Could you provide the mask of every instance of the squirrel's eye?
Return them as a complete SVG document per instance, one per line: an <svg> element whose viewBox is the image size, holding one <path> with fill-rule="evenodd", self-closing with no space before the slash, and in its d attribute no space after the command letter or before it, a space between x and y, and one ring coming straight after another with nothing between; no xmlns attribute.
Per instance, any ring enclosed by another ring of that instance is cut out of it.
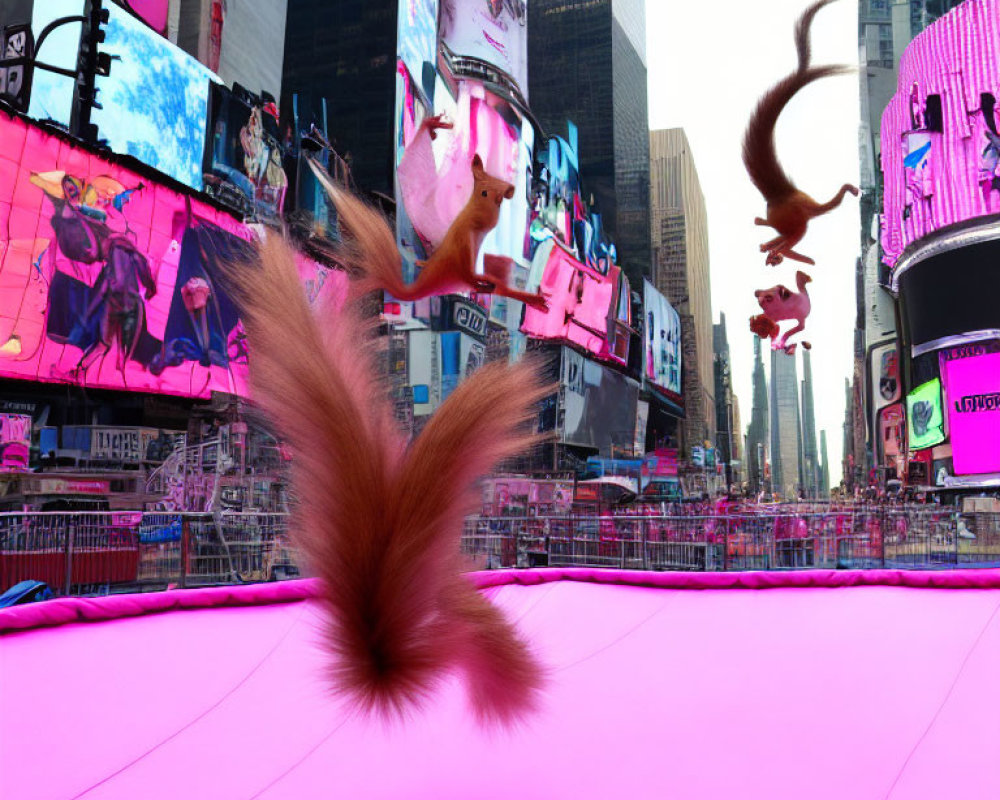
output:
<svg viewBox="0 0 1000 800"><path fill-rule="evenodd" d="M481 194L484 197L488 196L488 192L485 190L483 190Z"/></svg>

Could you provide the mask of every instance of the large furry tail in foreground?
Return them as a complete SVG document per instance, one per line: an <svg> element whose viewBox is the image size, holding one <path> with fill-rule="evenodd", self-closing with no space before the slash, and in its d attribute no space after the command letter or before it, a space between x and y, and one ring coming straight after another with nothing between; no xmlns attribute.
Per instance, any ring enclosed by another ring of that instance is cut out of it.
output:
<svg viewBox="0 0 1000 800"><path fill-rule="evenodd" d="M361 296L370 292L383 289L399 299L410 299L410 291L403 280L401 261L394 234L383 215L347 189L337 185L323 167L312 159L306 159L309 166L335 206L341 235L338 257L357 279L352 283L352 296Z"/></svg>
<svg viewBox="0 0 1000 800"><path fill-rule="evenodd" d="M375 375L372 335L353 306L322 310L323 326L308 306L289 247L275 235L258 249L257 260L239 273L239 292L251 348L251 377L254 397L293 449L293 488L296 501L294 535L312 569L323 579L329 615L327 641L333 655L332 679L363 710L398 717L425 698L449 669L464 673L473 707L480 720L511 724L535 705L542 682L542 669L511 625L462 577L459 544L464 516L476 502L476 480L501 460L531 444L535 437L523 428L532 417L534 404L552 390L542 384L539 367L531 363L486 365L458 386L416 439L407 448L394 423L386 395Z"/></svg>

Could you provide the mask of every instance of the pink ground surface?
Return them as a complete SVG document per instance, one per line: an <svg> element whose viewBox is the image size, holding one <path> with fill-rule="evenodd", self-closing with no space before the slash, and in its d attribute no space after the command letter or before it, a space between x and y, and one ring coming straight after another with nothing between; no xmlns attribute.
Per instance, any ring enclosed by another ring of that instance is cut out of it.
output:
<svg viewBox="0 0 1000 800"><path fill-rule="evenodd" d="M799 573L699 576L571 570L480 574L472 577L532 641L551 673L543 710L516 732L482 732L471 722L460 686L448 682L424 711L396 726L348 716L324 679L327 658L318 645L322 620L313 581L93 600L63 600L0 613L0 716L0 797L5 798L667 798L996 798L1000 779L996 742L1000 740L1000 577L995 573Z"/></svg>

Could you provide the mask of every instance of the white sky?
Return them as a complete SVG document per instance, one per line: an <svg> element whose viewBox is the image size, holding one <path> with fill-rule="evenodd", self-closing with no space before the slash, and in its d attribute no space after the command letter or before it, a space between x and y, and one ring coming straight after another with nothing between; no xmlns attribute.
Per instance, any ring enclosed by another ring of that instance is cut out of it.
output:
<svg viewBox="0 0 1000 800"><path fill-rule="evenodd" d="M795 262L786 261L778 267L766 267L758 245L775 234L770 229L753 225L754 216L765 216L765 203L748 178L741 162L741 144L746 122L760 94L795 67L796 57L792 35L795 20L811 0L692 2L688 0L646 0L649 128L684 127L691 145L707 206L711 263L713 322L726 313L734 388L739 398L743 429L749 424L752 404L753 337L748 328L749 317L760 312L753 291L782 283L794 289ZM860 253L858 200L848 194L840 208L812 222L796 250L817 260L814 268L802 265L814 280L809 288L813 308L803 335L811 343L817 432L827 430L831 483L840 482L845 378L852 375L855 310L855 262ZM794 184L822 203L829 199L844 182L858 183L859 96L857 76L825 78L805 88L785 109L777 128L777 153ZM812 24L813 63L858 63L857 0L840 0L821 10Z"/></svg>

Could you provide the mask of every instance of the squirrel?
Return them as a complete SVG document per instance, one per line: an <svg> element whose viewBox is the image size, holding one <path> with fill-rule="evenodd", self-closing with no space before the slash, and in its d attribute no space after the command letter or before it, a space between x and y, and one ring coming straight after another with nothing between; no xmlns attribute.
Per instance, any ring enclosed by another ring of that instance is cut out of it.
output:
<svg viewBox="0 0 1000 800"><path fill-rule="evenodd" d="M799 270L796 274L797 293L793 292L783 285L778 285L769 289L756 291L755 296L764 313L750 318L750 331L763 339L772 339L772 349L782 349L788 354L795 354L796 344L789 344L787 339L805 329L805 321L811 310L811 304L806 285L812 281L811 277ZM778 323L785 320L795 320L798 324L782 335ZM811 349L811 343L802 341L804 349Z"/></svg>
<svg viewBox="0 0 1000 800"><path fill-rule="evenodd" d="M336 687L358 710L398 719L421 703L451 670L463 673L474 712L482 723L513 724L537 705L545 674L524 640L498 610L464 576L459 544L465 518L481 501L477 482L499 462L538 442L541 436L524 430L536 414L536 403L554 391L543 379L538 360L486 364L460 383L417 436L408 442L394 420L388 387L378 378L375 320L363 320L359 297L338 306L335 298L312 310L297 271L293 250L279 234L272 233L228 269L227 283L239 304L250 345L250 379L253 399L291 450L294 541L312 572L323 581L322 603L328 615L324 633L332 658L330 673ZM384 246L387 262L397 246L376 228L358 230L359 248L371 254Z"/></svg>
<svg viewBox="0 0 1000 800"><path fill-rule="evenodd" d="M475 263L484 238L497 225L501 202L514 196L514 186L486 173L478 153L470 163L474 179L473 191L467 203L448 229L439 247L425 260L415 262L422 269L415 281L408 285L403 283L401 261L392 232L384 216L355 196L337 186L321 166L311 159L309 164L332 200L340 222L353 238L342 259L350 269L362 275L354 287L355 294L384 289L399 300L415 300L432 295L460 291L494 294L517 300L543 311L549 309L543 294L522 292L508 284L511 259L501 256L490 256L485 261L486 274L480 275L475 272Z"/></svg>
<svg viewBox="0 0 1000 800"><path fill-rule="evenodd" d="M796 187L784 171L775 153L774 130L780 113L795 94L805 86L821 78L851 72L851 67L841 65L810 67L811 54L809 32L814 14L834 0L819 0L805 10L796 23L794 39L798 55L798 68L768 90L759 101L749 121L743 140L743 161L751 180L767 202L767 218L755 217L755 224L773 227L779 235L760 246L760 251L767 254L766 263L771 266L781 263L785 257L808 264L814 264L815 260L792 250L806 233L809 221L838 207L848 191L857 196L860 190L855 186L845 183L831 200L821 205Z"/></svg>

